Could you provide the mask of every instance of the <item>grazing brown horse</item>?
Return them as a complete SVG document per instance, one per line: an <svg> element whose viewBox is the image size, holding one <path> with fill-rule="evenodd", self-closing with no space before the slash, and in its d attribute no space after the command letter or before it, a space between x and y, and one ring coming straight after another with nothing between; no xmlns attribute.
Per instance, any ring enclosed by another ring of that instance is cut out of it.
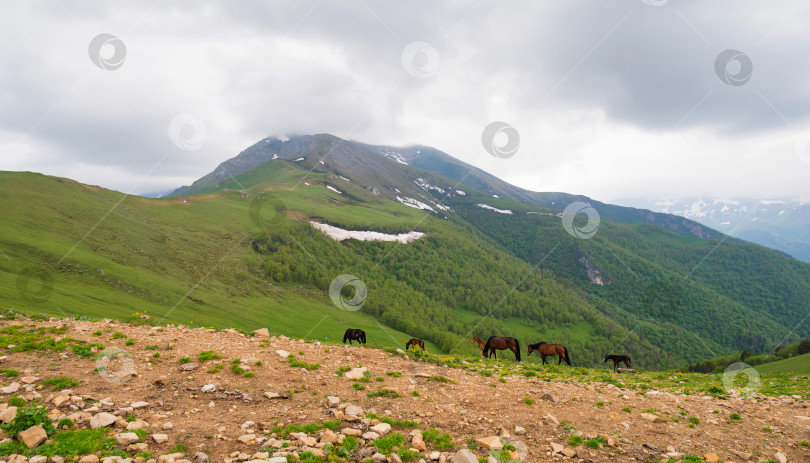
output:
<svg viewBox="0 0 810 463"><path fill-rule="evenodd" d="M406 350L407 350L412 346L416 347L417 346L421 347L422 351L426 350L425 347L424 342L422 339L416 338L411 338L406 344Z"/></svg>
<svg viewBox="0 0 810 463"><path fill-rule="evenodd" d="M366 334L364 330L358 329L350 329L352 328L346 330L343 339L344 345L347 340L352 344L352 340L356 340L360 343L365 344L366 342Z"/></svg>
<svg viewBox="0 0 810 463"><path fill-rule="evenodd" d="M473 335L471 342L471 343L476 344L478 345L481 356L486 358L486 355L484 355L483 351L485 344L486 346L486 341L483 340L474 336ZM497 360L497 356L495 353L495 357Z"/></svg>
<svg viewBox="0 0 810 463"><path fill-rule="evenodd" d="M519 343L515 338L511 337L491 336L486 343L483 349L483 355L487 358L487 354L491 355L495 353L495 350L504 350L509 349L514 353L518 362L521 362L521 357Z"/></svg>
<svg viewBox="0 0 810 463"><path fill-rule="evenodd" d="M564 360L571 366L571 363L569 357L569 352L567 348L558 344L549 344L545 342L540 342L538 343L529 345L527 355L530 355L536 349L541 356L543 362L541 363L546 364L546 356L559 356L558 365Z"/></svg>
<svg viewBox="0 0 810 463"><path fill-rule="evenodd" d="M618 371L617 370L617 364L624 363L627 368L632 368L631 364L631 360L629 356L625 355L605 355L604 362L605 364L608 360L612 360L614 363L614 372Z"/></svg>

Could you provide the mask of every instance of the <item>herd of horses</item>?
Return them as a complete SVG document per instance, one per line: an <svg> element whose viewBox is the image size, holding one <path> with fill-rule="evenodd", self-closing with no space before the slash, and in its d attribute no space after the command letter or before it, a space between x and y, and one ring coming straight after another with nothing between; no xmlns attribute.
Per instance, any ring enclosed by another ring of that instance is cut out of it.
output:
<svg viewBox="0 0 810 463"><path fill-rule="evenodd" d="M473 335L471 343L478 345L482 357L487 358L493 357L497 359L497 350L511 350L514 354L517 361L521 362L520 345L518 340L512 337L492 336L486 341ZM558 357L558 366L563 361L572 366L568 350L565 346L558 344L550 344L546 342L539 342L535 344L529 344L527 350L527 356L536 350L541 357L542 363L546 364L546 357ZM352 341L356 340L360 343L366 344L366 333L362 329L349 329L344 333L343 344L348 341L351 346ZM628 355L605 355L604 362L613 361L613 369L617 372L617 365L623 363L628 368L632 368L632 361ZM425 350L424 340L417 338L411 338L405 345L406 350L417 347Z"/></svg>

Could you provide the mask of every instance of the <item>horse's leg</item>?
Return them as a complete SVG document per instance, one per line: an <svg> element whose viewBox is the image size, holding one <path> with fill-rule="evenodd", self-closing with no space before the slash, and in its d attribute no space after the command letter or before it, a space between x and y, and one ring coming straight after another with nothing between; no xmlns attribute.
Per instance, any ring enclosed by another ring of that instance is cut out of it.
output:
<svg viewBox="0 0 810 463"><path fill-rule="evenodd" d="M558 366L560 365L563 357L563 355L558 353L557 356L558 354Z"/></svg>

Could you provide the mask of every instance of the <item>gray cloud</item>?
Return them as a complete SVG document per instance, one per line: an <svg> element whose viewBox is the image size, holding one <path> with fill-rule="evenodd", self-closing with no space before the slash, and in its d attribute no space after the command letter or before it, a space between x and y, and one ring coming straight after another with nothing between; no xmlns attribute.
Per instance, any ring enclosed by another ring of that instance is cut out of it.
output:
<svg viewBox="0 0 810 463"><path fill-rule="evenodd" d="M173 2L154 6L119 2L45 1L0 5L0 67L0 169L40 171L123 190L148 191L187 184L266 135L327 132L368 142L430 144L527 188L590 194L600 198L686 194L767 195L779 177L778 195L805 195L806 165L797 164L792 141L808 126L810 91L806 78L810 66L800 53L810 45L809 8L788 2L673 1L656 8L637 0L563 2L315 2ZM495 160L480 145L481 129L494 120L506 120L521 132L521 149L512 159ZM127 46L127 60L119 70L105 72L93 65L86 52L90 39L103 32L119 36ZM174 147L167 133L170 121L180 113L193 114L205 123L209 135L201 149L190 153ZM413 41L428 42L442 57L436 76L424 80L408 75L401 63L402 49ZM714 59L727 48L739 49L752 59L754 73L744 86L728 86L715 75ZM673 175L682 182L662 182Z"/></svg>

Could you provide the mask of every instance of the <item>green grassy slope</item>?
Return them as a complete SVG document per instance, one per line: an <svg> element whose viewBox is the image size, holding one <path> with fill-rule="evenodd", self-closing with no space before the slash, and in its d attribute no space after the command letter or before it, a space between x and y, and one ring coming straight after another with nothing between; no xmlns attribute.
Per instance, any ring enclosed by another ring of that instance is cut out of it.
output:
<svg viewBox="0 0 810 463"><path fill-rule="evenodd" d="M782 360L759 365L755 367L761 374L767 374L771 375L776 374L806 374L810 373L810 354L805 354L793 357Z"/></svg>

